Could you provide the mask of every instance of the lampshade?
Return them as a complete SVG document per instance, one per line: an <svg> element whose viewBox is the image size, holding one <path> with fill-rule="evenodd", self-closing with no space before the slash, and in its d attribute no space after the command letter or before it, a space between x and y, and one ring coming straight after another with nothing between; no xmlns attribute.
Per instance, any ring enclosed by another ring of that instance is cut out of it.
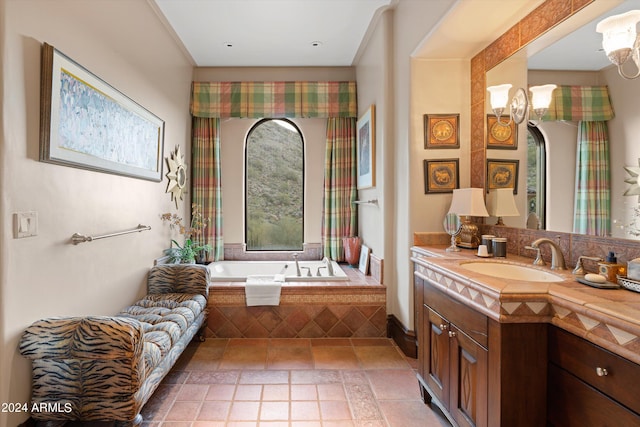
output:
<svg viewBox="0 0 640 427"><path fill-rule="evenodd" d="M466 188L462 189L453 189L453 196L450 208L448 213L455 213L461 216L489 217L489 214L485 206L484 199L484 190L480 188Z"/></svg>
<svg viewBox="0 0 640 427"><path fill-rule="evenodd" d="M506 108L507 104L509 100L509 89L513 86L510 84L500 84L502 85L491 86L487 88L490 94L490 103L493 110Z"/></svg>
<svg viewBox="0 0 640 427"><path fill-rule="evenodd" d="M554 90L557 86L554 84L547 84L545 85L535 86L528 88L532 94L531 100L533 111L540 109L548 109L552 99L552 95Z"/></svg>
<svg viewBox="0 0 640 427"><path fill-rule="evenodd" d="M491 216L499 217L516 216L520 215L516 205L513 190L509 188L498 188L500 189L490 190L487 199L487 208Z"/></svg>
<svg viewBox="0 0 640 427"><path fill-rule="evenodd" d="M640 10L631 10L631 11L621 14L608 17L598 23L596 27L596 31L603 34L603 47L608 57L613 60L611 54L621 49L633 49L635 45L637 36L636 26L640 19Z"/></svg>

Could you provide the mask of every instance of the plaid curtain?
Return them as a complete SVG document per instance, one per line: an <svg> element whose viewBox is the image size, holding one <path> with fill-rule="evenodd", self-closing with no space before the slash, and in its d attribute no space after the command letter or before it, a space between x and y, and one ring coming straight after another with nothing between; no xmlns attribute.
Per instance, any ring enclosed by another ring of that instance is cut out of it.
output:
<svg viewBox="0 0 640 427"><path fill-rule="evenodd" d="M222 197L220 159L220 118L209 118L193 117L192 122L192 203L201 206L203 217L211 220L205 231L205 243L212 244L213 252L207 256L207 261L217 261L224 258L224 252L222 230Z"/></svg>
<svg viewBox="0 0 640 427"><path fill-rule="evenodd" d="M357 114L356 83L352 81L340 82L330 81L326 82L193 82L190 111L194 119L193 146L193 202L203 206L205 217L210 213L213 223L208 236L214 248L214 260L223 259L221 191L220 180L220 119L232 117L239 118L328 118L328 122L324 190L324 207L322 232L325 255L331 259L344 260L342 237L352 236L356 234L357 209L351 202L356 200L356 156L355 133Z"/></svg>
<svg viewBox="0 0 640 427"><path fill-rule="evenodd" d="M554 90L551 103L548 111L543 117L543 121L604 121L612 119L615 115L610 100L607 86L559 86Z"/></svg>
<svg viewBox="0 0 640 427"><path fill-rule="evenodd" d="M574 211L574 222L573 229L574 233L586 234L600 236L610 236L610 182L609 147L606 121L579 121L576 173L576 191Z"/></svg>
<svg viewBox="0 0 640 427"><path fill-rule="evenodd" d="M338 82L333 81L311 82L196 82L192 83L191 115L199 117L235 118L280 118L284 117L313 118L344 117L357 117L356 83L352 81Z"/></svg>
<svg viewBox="0 0 640 427"><path fill-rule="evenodd" d="M325 157L324 200L322 235L324 251L324 256L337 261L344 261L344 249L342 243L342 237L354 237L357 232L357 212L356 205L352 203L357 199L356 140L356 118L329 118L327 122L327 136Z"/></svg>

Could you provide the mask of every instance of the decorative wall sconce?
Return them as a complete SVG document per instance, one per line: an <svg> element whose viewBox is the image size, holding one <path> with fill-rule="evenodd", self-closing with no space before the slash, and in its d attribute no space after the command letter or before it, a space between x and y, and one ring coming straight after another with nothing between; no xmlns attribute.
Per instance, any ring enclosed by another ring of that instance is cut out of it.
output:
<svg viewBox="0 0 640 427"><path fill-rule="evenodd" d="M529 111L529 98L526 92L523 88L518 88L511 100L509 114L509 121L505 123L501 121L501 117L506 108L509 97L509 91L513 85L509 84L503 84L501 85L491 86L487 88L490 94L490 103L493 111L497 118L498 124L507 126L514 122L517 124L521 124L527 116ZM532 94L532 103L531 107L539 122L546 113L551 102L553 90L558 86L551 84L535 86L529 88Z"/></svg>
<svg viewBox="0 0 640 427"><path fill-rule="evenodd" d="M596 31L603 34L603 48L609 60L617 66L619 75L626 79L634 79L640 76L640 60L639 53L640 41L637 34L636 27L637 23L640 22L640 10L633 10L625 13L608 17L599 22L596 27ZM637 71L635 75L626 75L622 67L631 58L636 66Z"/></svg>
<svg viewBox="0 0 640 427"><path fill-rule="evenodd" d="M640 158L638 160L639 167L624 167L630 176L629 178L625 179L625 183L630 184L630 187L624 192L623 196L630 196L637 195L640 204Z"/></svg>
<svg viewBox="0 0 640 427"><path fill-rule="evenodd" d="M466 188L462 189L454 189L453 194L452 201L450 206L449 213L455 213L461 217L462 223L460 228L458 246L466 248L477 248L480 242L477 225L470 222L470 216L479 217L488 217L489 215L486 209L484 201L484 189L480 188Z"/></svg>
<svg viewBox="0 0 640 427"><path fill-rule="evenodd" d="M497 188L499 189L490 190L487 199L487 209L490 215L498 218L496 225L505 225L501 217L518 216L520 215L515 202L515 197L511 188Z"/></svg>

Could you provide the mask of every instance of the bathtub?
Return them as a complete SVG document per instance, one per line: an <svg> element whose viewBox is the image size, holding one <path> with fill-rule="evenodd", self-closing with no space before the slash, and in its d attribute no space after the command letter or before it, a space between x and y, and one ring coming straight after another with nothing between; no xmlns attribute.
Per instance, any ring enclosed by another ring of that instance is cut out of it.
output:
<svg viewBox="0 0 640 427"><path fill-rule="evenodd" d="M349 279L337 262L331 261L333 267L334 275L329 277L326 266L320 261L298 261L303 276L298 277L296 273L296 266L294 261L218 261L208 265L210 272L212 282L246 281L247 275L269 275L284 274L286 282L293 281L348 281ZM310 268L311 276L307 276L307 268ZM326 267L319 270L322 265ZM317 275L319 271L321 276Z"/></svg>

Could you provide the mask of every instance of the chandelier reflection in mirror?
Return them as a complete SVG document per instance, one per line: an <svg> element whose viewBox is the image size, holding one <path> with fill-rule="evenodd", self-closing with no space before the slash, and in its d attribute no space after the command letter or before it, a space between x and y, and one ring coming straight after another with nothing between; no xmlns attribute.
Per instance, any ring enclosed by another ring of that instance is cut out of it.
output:
<svg viewBox="0 0 640 427"><path fill-rule="evenodd" d="M618 68L618 72L624 79L634 79L640 76L640 59L639 54L640 42L637 32L637 23L640 22L640 10L632 10L625 13L608 17L599 22L596 27L597 32L602 33L603 39L602 44L605 52L608 58ZM623 69L623 65L631 58L636 65L636 73L633 75L627 75Z"/></svg>
<svg viewBox="0 0 640 427"><path fill-rule="evenodd" d="M486 88L490 94L490 101L491 107L497 119L498 124L505 126L509 125L513 122L520 124L524 121L528 114L530 107L540 122L547 111L552 99L553 90L558 86L550 84L530 87L531 95L531 107L529 105L529 97L524 89L518 88L511 100L509 114L509 121L505 122L501 121L501 117L506 108L509 97L509 91L513 85L510 84L502 84L490 87Z"/></svg>

